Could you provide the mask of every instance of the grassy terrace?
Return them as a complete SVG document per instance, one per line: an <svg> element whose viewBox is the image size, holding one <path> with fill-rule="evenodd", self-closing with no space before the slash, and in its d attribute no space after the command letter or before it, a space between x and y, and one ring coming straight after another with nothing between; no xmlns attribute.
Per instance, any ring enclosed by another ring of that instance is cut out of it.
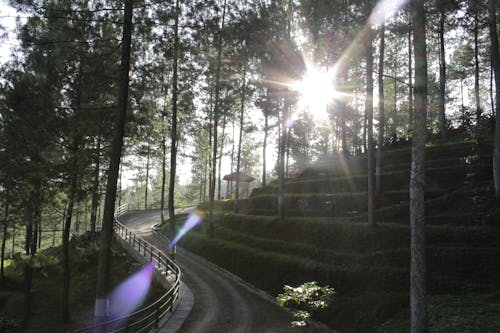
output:
<svg viewBox="0 0 500 333"><path fill-rule="evenodd" d="M280 222L276 216L277 188L275 184L254 191L250 197L240 201L241 214L232 214L233 200L216 201L215 238L206 237L206 225L199 226L181 240L180 244L225 268L274 295L280 292L285 284L297 285L307 281L314 281L334 287L337 293L332 305L325 311L315 314L318 318L340 332L407 332L409 325L409 191L409 148L386 152L387 169L383 176L384 194L377 197L377 229L366 226L366 172L359 166L366 162L363 158L349 160L352 175L311 169L309 173L287 181L285 185L286 219ZM428 147L426 204L429 312L431 332L492 332L500 326L500 293L497 288L500 277L500 234L498 209L492 199L491 170L491 155L478 156L473 143Z"/></svg>

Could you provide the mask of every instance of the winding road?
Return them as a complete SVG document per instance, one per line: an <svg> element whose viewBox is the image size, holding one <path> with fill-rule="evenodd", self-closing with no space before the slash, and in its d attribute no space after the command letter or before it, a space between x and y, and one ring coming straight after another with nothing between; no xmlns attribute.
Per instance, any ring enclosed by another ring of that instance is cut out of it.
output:
<svg viewBox="0 0 500 333"><path fill-rule="evenodd" d="M266 297L263 292L252 287L231 274L198 256L186 250L177 248L176 261L182 271L182 279L188 286L194 295L194 306L178 331L184 333L210 332L219 333L225 333L254 332L258 333L273 332L302 332L302 329L290 328L290 323L293 319L290 314ZM133 211L121 217L121 221L129 228L160 249L166 249L168 242L164 237L152 231L152 227L160 222L160 210L146 211ZM330 330L319 328L309 327L308 332L327 332Z"/></svg>

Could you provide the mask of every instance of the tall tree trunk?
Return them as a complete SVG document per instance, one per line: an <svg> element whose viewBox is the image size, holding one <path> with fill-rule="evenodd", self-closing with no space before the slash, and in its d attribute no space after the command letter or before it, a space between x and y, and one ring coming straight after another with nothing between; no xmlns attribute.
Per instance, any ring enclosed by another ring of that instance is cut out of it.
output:
<svg viewBox="0 0 500 333"><path fill-rule="evenodd" d="M225 142L225 133L227 117L227 113L225 112L223 117L222 128L221 143L219 156L218 165L218 180L217 178L218 183L217 188L218 188L217 195L218 200L222 199L221 198L221 177L222 179L221 172L222 160L224 144Z"/></svg>
<svg viewBox="0 0 500 333"><path fill-rule="evenodd" d="M412 76L413 72L412 65L412 54L413 50L412 45L412 38L413 26L410 21L408 29L408 80L409 78L408 85L408 107L409 127L410 137L412 129L413 130L412 126L413 122L413 80Z"/></svg>
<svg viewBox="0 0 500 333"><path fill-rule="evenodd" d="M374 160L373 119L373 32L371 28L367 30L368 38L367 36L366 57L366 93L365 116L367 123L367 165L368 197L368 209L367 213L368 217L368 224L373 227L376 226L374 215L375 203L374 164Z"/></svg>
<svg viewBox="0 0 500 333"><path fill-rule="evenodd" d="M25 262L24 269L24 302L25 318L28 319L30 315L31 309L31 295L33 272L32 260L35 255L36 251L36 246L34 245L33 226L35 217L34 216L34 211L35 201L40 199L35 190L34 190L31 196L31 200L25 203L25 220L26 226L25 249L25 255L29 256L30 260Z"/></svg>
<svg viewBox="0 0 500 333"><path fill-rule="evenodd" d="M213 212L214 208L215 192L216 169L217 153L217 145L218 137L217 139L218 124L219 112L220 102L219 104L220 86L221 58L222 54L222 31L224 27L227 0L224 0L222 19L222 23L218 33L216 73L214 110L213 119L213 132L212 165L211 176L209 190L209 227L208 231L210 237L214 237Z"/></svg>
<svg viewBox="0 0 500 333"><path fill-rule="evenodd" d="M119 188L118 197L118 206L121 206L122 202L122 174L123 176L121 158L120 156L119 177L118 184Z"/></svg>
<svg viewBox="0 0 500 333"><path fill-rule="evenodd" d="M94 239L96 230L97 215L98 205L99 207L100 189L99 175L100 171L100 162L101 140L101 134L97 138L97 140L94 174L92 193L91 214L91 225L90 236L92 240Z"/></svg>
<svg viewBox="0 0 500 333"><path fill-rule="evenodd" d="M397 117L397 87L398 89L397 82L397 75L398 69L397 56L395 56L394 59L393 70L394 80L393 85L394 83L393 91L394 89L393 104L393 119L392 123L391 134L393 142L397 141L397 128L398 124Z"/></svg>
<svg viewBox="0 0 500 333"><path fill-rule="evenodd" d="M494 80L494 76L493 65L492 56L490 56L490 90L490 95L491 113L494 117L495 115L495 108L494 93L493 84Z"/></svg>
<svg viewBox="0 0 500 333"><path fill-rule="evenodd" d="M500 59L498 45L497 25L496 14L496 7L495 0L489 0L488 3L490 34L492 63L495 76L495 109L500 111ZM497 115L495 125L494 147L493 158L493 170L495 193L496 199L500 201L500 116Z"/></svg>
<svg viewBox="0 0 500 333"><path fill-rule="evenodd" d="M119 78L119 91L117 102L116 116L114 126L114 134L111 149L108 176L101 233L97 282L96 290L95 313L98 322L109 315L109 300L107 299L109 292L110 266L111 254L111 242L113 233L114 215L118 176L122 151L126 118L128 95L130 62L131 40L132 28L133 0L125 0L125 4L123 22L123 30L121 56Z"/></svg>
<svg viewBox="0 0 500 333"><path fill-rule="evenodd" d="M177 133L177 116L178 82L178 53L179 43L178 30L180 11L179 0L176 0L176 10L174 32L174 46L173 69L172 103L172 121L171 126L170 169L168 200L168 205L170 224L170 233L171 237L175 237L175 227L176 229L174 202L177 155L177 146L178 142Z"/></svg>
<svg viewBox="0 0 500 333"><path fill-rule="evenodd" d="M150 164L150 143L148 140L147 150L147 154L146 173L145 186L144 209L147 210L148 208L148 192Z"/></svg>
<svg viewBox="0 0 500 333"><path fill-rule="evenodd" d="M355 90L354 93L354 101L355 105L354 110L354 122L353 143L353 156L357 156L359 145L359 140L358 135L360 124L358 107L358 101L357 90Z"/></svg>
<svg viewBox="0 0 500 333"><path fill-rule="evenodd" d="M444 8L440 8L439 33L440 50L439 67L439 100L438 104L439 112L439 123L442 141L445 142L447 141L447 131L445 110L446 80L446 68L445 45L444 33L445 17L445 12Z"/></svg>
<svg viewBox="0 0 500 333"><path fill-rule="evenodd" d="M426 296L426 252L425 219L425 149L427 130L427 122L426 118L427 108L427 67L425 17L424 2L416 0L413 3L414 42L415 62L415 100L413 130L411 175L410 184L410 217L411 239L411 268L410 279L411 313L411 333L423 333L428 332Z"/></svg>
<svg viewBox="0 0 500 333"><path fill-rule="evenodd" d="M264 118L265 122L264 127L263 150L263 162L262 169L263 167L262 176L262 186L265 187L266 185L266 153L267 145L268 127L268 123L270 103L269 99L270 95L270 92L268 87L267 89L266 102L264 113Z"/></svg>
<svg viewBox="0 0 500 333"><path fill-rule="evenodd" d="M8 190L5 197L4 212L3 233L1 252L1 269L0 274L2 282L4 279L4 269L5 249L7 237L7 231L9 216L9 199Z"/></svg>
<svg viewBox="0 0 500 333"><path fill-rule="evenodd" d="M69 301L70 279L69 245L70 232L71 228L71 222L73 214L74 202L75 204L78 179L78 165L77 160L78 148L78 144L75 142L73 149L73 158L74 160L72 168L71 183L69 191L68 200L65 223L63 231L62 244L62 255L63 277L62 304L62 317L65 324L69 322L70 318Z"/></svg>
<svg viewBox="0 0 500 333"><path fill-rule="evenodd" d="M378 140L376 160L376 189L377 193L382 193L382 175L383 153L383 147L385 139L384 137L385 131L385 106L384 83L383 77L384 73L384 64L385 42L385 26L386 25L382 24L380 34L380 48L379 65L378 82L379 98L378 103L379 113Z"/></svg>
<svg viewBox="0 0 500 333"><path fill-rule="evenodd" d="M243 73L241 93L241 98L240 119L239 138L237 155L236 172L237 178L236 183L236 187L234 199L234 212L237 213L239 212L238 202L239 198L239 188L240 180L239 182L240 174L241 159L242 139L244 120L245 103L246 95L246 71L247 73L246 62L243 69Z"/></svg>
<svg viewBox="0 0 500 333"><path fill-rule="evenodd" d="M476 0L475 4L474 23L474 66L475 64L474 72L475 82L474 87L476 106L476 125L478 129L481 121L482 113L481 105L480 101L479 80L480 80L479 75L479 57L478 34L478 3Z"/></svg>
<svg viewBox="0 0 500 333"><path fill-rule="evenodd" d="M289 101L287 97L285 97L284 100L282 115L280 130L279 155L279 180L278 203L278 216L280 221L284 221L285 217L285 203L284 192L285 170L285 160L286 138L286 123L288 116Z"/></svg>
<svg viewBox="0 0 500 333"><path fill-rule="evenodd" d="M232 121L232 141L231 158L230 173L233 173L234 165L235 144L235 120L236 118L233 114ZM229 180L227 182L228 190L230 187L229 194L230 192L232 196L233 194L233 182Z"/></svg>
<svg viewBox="0 0 500 333"><path fill-rule="evenodd" d="M161 189L160 208L160 212L161 224L165 223L165 193L166 171L166 144L167 136L165 122L165 112L162 112L161 120L162 126L162 137L161 141L162 157L162 174Z"/></svg>

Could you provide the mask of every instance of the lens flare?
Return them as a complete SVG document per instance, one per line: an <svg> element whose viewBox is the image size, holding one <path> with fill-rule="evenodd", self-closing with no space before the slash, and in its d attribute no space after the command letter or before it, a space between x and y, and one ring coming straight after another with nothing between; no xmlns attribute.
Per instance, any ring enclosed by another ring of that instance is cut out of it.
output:
<svg viewBox="0 0 500 333"><path fill-rule="evenodd" d="M110 300L110 313L112 317L120 317L131 313L137 309L144 301L152 281L155 268L153 263L149 263L140 270L118 286L111 294L109 298Z"/></svg>
<svg viewBox="0 0 500 333"><path fill-rule="evenodd" d="M195 210L188 215L187 219L175 238L170 242L168 246L168 250L171 251L175 246L180 239L189 231L193 228L201 223L203 218L202 219L203 214L199 211Z"/></svg>

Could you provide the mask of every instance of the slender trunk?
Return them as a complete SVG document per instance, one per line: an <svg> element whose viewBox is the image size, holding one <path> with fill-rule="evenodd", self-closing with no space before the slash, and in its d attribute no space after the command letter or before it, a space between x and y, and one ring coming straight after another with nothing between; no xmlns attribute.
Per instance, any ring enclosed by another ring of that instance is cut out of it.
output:
<svg viewBox="0 0 500 333"><path fill-rule="evenodd" d="M290 128L286 128L285 131L285 136L286 140L285 142L286 154L285 173L285 178L288 178L289 176L289 165L290 147L290 137L291 137L290 133L291 129ZM286 112L289 114L289 111Z"/></svg>
<svg viewBox="0 0 500 333"><path fill-rule="evenodd" d="M231 158L230 173L233 173L234 166L234 162L235 144L235 121L236 117L234 115L232 118L232 143ZM232 196L233 194L233 182L229 180L227 182L228 189L230 185L230 187L229 194L230 192Z"/></svg>
<svg viewBox="0 0 500 333"><path fill-rule="evenodd" d="M222 130L221 143L219 156L218 165L218 186L217 197L219 201L221 198L221 177L222 179L221 172L221 168L223 152L224 145L225 139L225 132L227 116L227 112L225 112L224 115L222 125Z"/></svg>
<svg viewBox="0 0 500 333"><path fill-rule="evenodd" d="M121 206L122 198L122 169L121 156L120 158L119 175L118 188L119 186L118 199L118 206Z"/></svg>
<svg viewBox="0 0 500 333"><path fill-rule="evenodd" d="M411 135L413 120L413 80L412 76L413 72L412 65L412 51L413 53L412 46L412 36L413 26L410 22L409 26L408 35L408 76L409 79L408 84L408 111L409 123L409 127L410 137Z"/></svg>
<svg viewBox="0 0 500 333"><path fill-rule="evenodd" d="M493 85L494 79L493 62L491 58L493 57L491 55L490 58L490 95L491 113L494 117L495 115L495 109L494 92Z"/></svg>
<svg viewBox="0 0 500 333"><path fill-rule="evenodd" d="M373 33L372 29L368 29L367 34L368 32L366 51L366 63L367 61L366 70L366 93L365 116L367 120L367 160L368 202L368 209L367 213L368 217L368 224L373 227L376 226L374 217L375 201L374 172L374 160L373 119L373 43Z"/></svg>
<svg viewBox="0 0 500 333"><path fill-rule="evenodd" d="M427 123L426 119L427 107L427 63L426 46L425 17L424 3L420 1L414 1L413 6L415 68L415 103L413 129L411 177L410 184L410 217L411 239L411 271L410 275L411 327L411 333L423 333L428 332L426 295L426 253L425 220L425 148L427 132Z"/></svg>
<svg viewBox="0 0 500 333"><path fill-rule="evenodd" d="M354 110L354 122L353 143L353 155L357 156L358 150L359 141L358 134L360 125L359 116L358 105L358 101L357 90L355 90L354 93L354 105L355 103Z"/></svg>
<svg viewBox="0 0 500 333"><path fill-rule="evenodd" d="M208 146L207 163L206 167L208 172L208 185L209 189L208 190L210 196L210 189L212 182L212 167L211 169L212 161L212 141L213 137L212 133L213 127L213 112L212 105L210 105L209 118L209 124L208 135L209 139ZM206 186L207 184L205 183L204 197L206 194ZM212 99L212 92L210 95L210 99Z"/></svg>
<svg viewBox="0 0 500 333"><path fill-rule="evenodd" d="M13 222L12 228L13 226L12 237L11 252L11 256L13 259L15 252L15 243L16 227L14 223Z"/></svg>
<svg viewBox="0 0 500 333"><path fill-rule="evenodd" d="M264 127L263 150L263 163L262 168L263 166L262 177L262 187L266 187L266 151L267 147L268 125L268 120L270 109L269 111L270 106L269 95L269 87L267 90L266 103L264 113L264 118L265 122Z"/></svg>
<svg viewBox="0 0 500 333"><path fill-rule="evenodd" d="M169 190L168 193L168 205L170 224L170 231L171 237L174 237L176 228L174 204L175 185L177 158L177 146L178 142L177 125L178 81L178 53L179 43L178 30L180 11L179 0L176 0L176 11L174 33L174 46L173 69L172 103L172 118L171 131L170 164Z"/></svg>
<svg viewBox="0 0 500 333"><path fill-rule="evenodd" d="M366 155L367 151L367 122L366 113L364 113L363 116L363 151Z"/></svg>
<svg viewBox="0 0 500 333"><path fill-rule="evenodd" d="M9 201L8 196L9 198L8 191L7 191L5 200L4 209L4 217L3 230L3 234L1 252L1 270L0 274L2 282L4 279L4 269L5 249L7 237L7 231L9 216Z"/></svg>
<svg viewBox="0 0 500 333"><path fill-rule="evenodd" d="M445 45L444 33L445 17L445 13L443 7L441 10L439 24L440 57L439 60L439 100L438 104L439 114L439 123L442 141L445 142L447 141L447 131L445 110L446 78L446 68Z"/></svg>
<svg viewBox="0 0 500 333"><path fill-rule="evenodd" d="M497 23L496 16L496 7L495 0L489 0L489 23L490 29L491 51L492 61L495 77L495 109L500 110L500 59L498 45ZM495 123L494 149L493 156L493 170L495 193L496 199L500 201L500 117L497 115Z"/></svg>
<svg viewBox="0 0 500 333"><path fill-rule="evenodd" d="M63 277L62 304L62 317L64 323L68 323L70 319L69 302L70 278L69 246L69 242L71 226L71 220L72 220L74 204L76 199L76 195L78 178L78 172L77 174L78 167L76 159L76 155L78 150L78 144L75 143L75 147L73 149L74 159L73 172L71 176L71 185L69 191L65 223L63 231L62 244L62 255Z"/></svg>
<svg viewBox="0 0 500 333"><path fill-rule="evenodd" d="M376 158L376 193L382 193L382 175L383 153L383 148L385 137L384 138L385 126L385 107L384 84L383 76L384 74L384 63L385 41L385 27L382 23L380 34L380 50L379 65L378 82L379 98L378 102L379 114L378 142Z"/></svg>
<svg viewBox="0 0 500 333"><path fill-rule="evenodd" d="M7 235L7 228L8 224L7 223L7 219L6 219L3 224L2 242L1 251L1 258L0 271L0 275L2 282L4 279L4 266L5 254L5 250Z"/></svg>
<svg viewBox="0 0 500 333"><path fill-rule="evenodd" d="M26 227L25 250L25 254L32 259L35 253L33 246L33 225L34 215L33 204L34 200L29 202L25 203L25 219ZM31 309L31 296L32 282L33 272L32 261L30 260L25 262L24 269L24 305L25 315L26 319L29 318ZM32 199L37 200L36 196L33 196Z"/></svg>
<svg viewBox="0 0 500 333"><path fill-rule="evenodd" d="M474 87L476 106L476 125L478 129L481 121L482 113L481 105L480 101L479 80L480 82L479 73L479 57L478 34L478 14L477 1L475 6L474 21L474 60L475 64L474 72L475 82Z"/></svg>
<svg viewBox="0 0 500 333"><path fill-rule="evenodd" d="M216 70L215 95L214 107L213 124L213 135L212 166L210 183L209 192L209 228L208 232L210 237L214 237L213 212L214 208L215 190L216 169L217 153L217 146L218 140L217 136L218 126L219 111L220 103L219 105L220 85L221 59L222 53L222 31L224 27L225 18L226 10L226 0L224 0L223 10L222 17L222 23L218 33L217 56Z"/></svg>
<svg viewBox="0 0 500 333"><path fill-rule="evenodd" d="M397 128L398 124L397 119L397 73L398 69L397 58L395 55L394 59L393 72L394 76L393 89L394 89L393 104L393 120L392 122L391 135L394 143L397 139Z"/></svg>
<svg viewBox="0 0 500 333"><path fill-rule="evenodd" d="M284 102L281 122L280 131L280 138L279 161L279 181L278 204L278 216L280 221L284 221L285 215L284 180L285 182L285 162L286 128L286 123L288 116L288 112L289 102L287 97L285 97Z"/></svg>
<svg viewBox="0 0 500 333"><path fill-rule="evenodd" d="M109 292L110 266L111 252L111 243L113 231L115 202L116 197L118 176L122 151L127 108L129 80L130 60L132 25L132 19L133 9L132 4L133 0L125 0L121 57L119 77L119 91L117 102L116 116L114 126L114 134L111 149L107 184L101 233L96 293L95 310L95 314L98 322L109 315L109 300L107 299Z"/></svg>
<svg viewBox="0 0 500 333"><path fill-rule="evenodd" d="M99 207L100 189L99 183L100 161L101 139L100 134L97 139L97 143L95 160L95 164L93 184L92 194L91 213L91 228L90 232L91 232L90 236L92 240L94 239L96 230L97 215L98 205Z"/></svg>
<svg viewBox="0 0 500 333"><path fill-rule="evenodd" d="M149 178L150 160L150 144L148 141L147 152L147 157L146 170L145 189L145 196L144 209L147 210L148 208L148 192Z"/></svg>
<svg viewBox="0 0 500 333"><path fill-rule="evenodd" d="M160 208L160 212L161 224L165 223L165 193L166 171L166 144L167 136L165 122L165 112L162 112L161 122L162 124L162 137L161 141L162 157L162 174L161 189Z"/></svg>
<svg viewBox="0 0 500 333"><path fill-rule="evenodd" d="M246 75L247 69L245 63L244 67L243 72L241 95L240 121L238 149L237 153L236 174L237 177L236 182L236 187L234 199L234 212L237 213L239 212L238 202L239 198L239 186L240 182L239 180L240 176L241 156L242 142L242 138L244 122L245 101L246 95Z"/></svg>

